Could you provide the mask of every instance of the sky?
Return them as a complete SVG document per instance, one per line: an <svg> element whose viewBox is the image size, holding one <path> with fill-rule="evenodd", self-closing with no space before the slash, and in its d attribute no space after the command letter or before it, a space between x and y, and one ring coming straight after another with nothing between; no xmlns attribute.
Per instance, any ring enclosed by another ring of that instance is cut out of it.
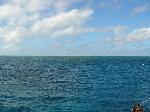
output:
<svg viewBox="0 0 150 112"><path fill-rule="evenodd" d="M0 0L0 55L33 56L150 56L150 0Z"/></svg>

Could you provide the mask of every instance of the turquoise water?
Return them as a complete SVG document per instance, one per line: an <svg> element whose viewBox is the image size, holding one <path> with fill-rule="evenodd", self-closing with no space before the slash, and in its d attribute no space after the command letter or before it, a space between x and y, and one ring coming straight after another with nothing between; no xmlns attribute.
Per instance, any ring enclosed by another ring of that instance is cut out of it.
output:
<svg viewBox="0 0 150 112"><path fill-rule="evenodd" d="M136 102L143 103L144 106L147 112L150 112L150 104L149 100L150 96L150 57L0 57L0 112L130 112L131 108Z"/></svg>

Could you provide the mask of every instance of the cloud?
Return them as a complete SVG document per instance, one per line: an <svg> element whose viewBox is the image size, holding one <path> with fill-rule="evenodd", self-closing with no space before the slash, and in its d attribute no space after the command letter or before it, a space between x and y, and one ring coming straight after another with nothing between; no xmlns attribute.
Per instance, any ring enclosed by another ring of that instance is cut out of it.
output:
<svg viewBox="0 0 150 112"><path fill-rule="evenodd" d="M88 32L90 29L85 26L85 24L88 19L92 14L93 10L89 8L80 8L70 9L70 8L73 3L80 2L79 0L73 0L71 3L70 0L42 0L29 0L31 1L23 0L10 0L6 1L2 4L0 4L0 12L1 10L0 17L0 22L1 20L0 29L0 46L3 46L4 48L8 48L10 49L13 45L13 47L20 43L24 41L25 38L31 38L36 37L40 38L47 37L51 38L52 37L68 36L76 35L81 33Z"/></svg>
<svg viewBox="0 0 150 112"><path fill-rule="evenodd" d="M1 6L0 7L0 11L1 11L0 15L0 19L8 19L13 17L14 19L14 17L17 18L17 17L22 15L22 11L20 7L19 6L15 6L11 4L5 4ZM13 11L13 12L12 13L12 11Z"/></svg>
<svg viewBox="0 0 150 112"><path fill-rule="evenodd" d="M62 1L59 0L57 1L53 4L53 6L55 9L63 10L61 9L66 9L68 7L70 7L68 6L72 3L68 2L67 2L63 0Z"/></svg>
<svg viewBox="0 0 150 112"><path fill-rule="evenodd" d="M126 44L131 42L140 41L147 39L149 39L150 37L150 27L146 27L148 28L143 28L137 29L132 32L127 34L127 36L123 35L122 34L118 35L119 36L114 39L114 40L116 44L120 44L121 45Z"/></svg>
<svg viewBox="0 0 150 112"><path fill-rule="evenodd" d="M133 13L136 14L142 13L148 10L149 10L149 5L150 4L146 3L144 5L136 7L133 9Z"/></svg>
<svg viewBox="0 0 150 112"><path fill-rule="evenodd" d="M67 35L72 35L80 33L82 33L82 29L80 28L83 26L81 26L93 12L91 9L74 9L68 12L62 12L54 16L49 17L38 21L33 25L31 30L36 34L38 33L46 35L52 35L53 37L66 35L69 34Z"/></svg>
<svg viewBox="0 0 150 112"><path fill-rule="evenodd" d="M104 8L117 9L121 7L121 5L119 0L110 0L108 1L106 0L103 1L98 4L99 9L100 8Z"/></svg>
<svg viewBox="0 0 150 112"><path fill-rule="evenodd" d="M30 12L44 11L45 10L48 8L50 2L47 0L42 0L42 3L41 0L31 0L29 1L28 1L26 5L26 9Z"/></svg>
<svg viewBox="0 0 150 112"><path fill-rule="evenodd" d="M22 37L26 36L26 32L25 34L26 29L22 27L20 27L13 29L4 28L2 29L1 27L0 32L1 36L0 37L2 39L4 43L9 43L7 44L12 43L16 43L21 41L21 37Z"/></svg>

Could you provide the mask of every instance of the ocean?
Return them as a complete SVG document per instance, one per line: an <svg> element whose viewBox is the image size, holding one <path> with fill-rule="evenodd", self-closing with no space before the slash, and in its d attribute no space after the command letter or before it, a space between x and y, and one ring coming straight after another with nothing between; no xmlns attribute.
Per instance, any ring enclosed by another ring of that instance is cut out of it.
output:
<svg viewBox="0 0 150 112"><path fill-rule="evenodd" d="M0 57L0 112L130 112L132 107L136 103L141 103L144 107L146 112L150 112L150 57L85 57L84 56L78 57L16 57Z"/></svg>

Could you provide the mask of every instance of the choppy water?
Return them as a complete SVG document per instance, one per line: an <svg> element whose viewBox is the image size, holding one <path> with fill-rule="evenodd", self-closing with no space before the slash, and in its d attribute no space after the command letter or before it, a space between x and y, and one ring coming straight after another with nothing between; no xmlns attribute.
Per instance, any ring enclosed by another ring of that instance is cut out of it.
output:
<svg viewBox="0 0 150 112"><path fill-rule="evenodd" d="M0 57L0 112L130 112L131 108L136 102L143 103L145 108L147 112L150 111L150 102L148 101L150 97L150 57Z"/></svg>

